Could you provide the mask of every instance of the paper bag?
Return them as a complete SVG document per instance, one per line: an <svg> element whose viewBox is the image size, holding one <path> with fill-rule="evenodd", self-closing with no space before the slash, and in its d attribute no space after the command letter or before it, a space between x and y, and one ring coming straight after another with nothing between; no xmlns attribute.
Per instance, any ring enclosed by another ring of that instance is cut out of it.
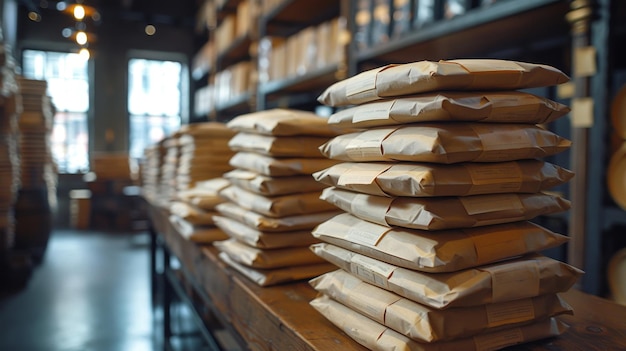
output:
<svg viewBox="0 0 626 351"><path fill-rule="evenodd" d="M216 206L216 211L221 215L233 219L259 231L268 232L284 232L304 230L309 231L322 222L333 217L342 211L336 210L298 215L275 218L265 216L249 210L230 202L226 202Z"/></svg>
<svg viewBox="0 0 626 351"><path fill-rule="evenodd" d="M520 326L563 314L572 314L572 308L555 294L546 295L500 303L470 307L451 308L443 310L433 309L402 297L394 293L365 282L343 270L337 270L325 274L310 281L314 289L353 310L399 333L419 342L447 341L471 337L477 334L491 332L507 327Z"/></svg>
<svg viewBox="0 0 626 351"><path fill-rule="evenodd" d="M220 195L243 208L256 212L262 215L276 218L297 215L306 214L336 210L336 207L328 202L324 201L319 198L320 192L315 192L268 197L253 193L233 185L222 190Z"/></svg>
<svg viewBox="0 0 626 351"><path fill-rule="evenodd" d="M382 98L445 90L515 90L527 88L557 85L569 81L569 77L557 69L551 66L520 62L491 59L466 59L440 62L422 61L404 64L389 65L366 71L336 83L327 88L318 98L319 103L331 106L344 106L378 100Z"/></svg>
<svg viewBox="0 0 626 351"><path fill-rule="evenodd" d="M299 247L276 249L260 249L249 246L234 239L214 242L214 246L219 250L227 254L233 260L243 265L254 268L270 269L322 263L325 261L313 253L306 247Z"/></svg>
<svg viewBox="0 0 626 351"><path fill-rule="evenodd" d="M338 111L329 117L328 123L344 128L363 128L423 122L457 121L470 122L518 123L542 124L551 122L567 114L570 109L566 106L548 99L523 92L515 91L491 92L440 92L417 95L368 103Z"/></svg>
<svg viewBox="0 0 626 351"><path fill-rule="evenodd" d="M436 231L432 232L399 228L392 228L365 221L346 213L334 217L322 223L312 231L313 236L321 240L388 263L411 269L427 272L452 272L555 247L567 242L568 238L531 222L519 222L466 229Z"/></svg>
<svg viewBox="0 0 626 351"><path fill-rule="evenodd" d="M570 209L570 202L557 195L541 193L520 193L490 194L455 197L387 197L357 193L352 191L332 187L324 189L320 198L359 218L386 226L396 226L406 228L425 230L436 230L456 228L468 228L520 221L533 219L538 216L562 212Z"/></svg>
<svg viewBox="0 0 626 351"><path fill-rule="evenodd" d="M501 193L536 193L565 183L573 177L573 172L550 163L537 160L520 160L506 162L484 163L464 163L447 165L427 163L384 163L378 162L360 163L346 162L337 164L313 174L314 179L324 184L346 190L373 195L420 197L443 196L460 196Z"/></svg>
<svg viewBox="0 0 626 351"><path fill-rule="evenodd" d="M518 258L449 273L427 273L400 267L327 243L318 243L310 247L319 256L369 283L390 291L415 302L438 309L453 307L464 307L511 301L543 295L563 292L569 290L584 272L563 262L538 254L531 254Z"/></svg>
<svg viewBox="0 0 626 351"><path fill-rule="evenodd" d="M254 152L268 156L279 157L286 157L321 158L322 156L319 150L320 146L328 141L330 137L300 136L270 136L244 132L239 132L228 143L229 147L234 151L241 151Z"/></svg>
<svg viewBox="0 0 626 351"><path fill-rule="evenodd" d="M276 158L255 153L249 152L238 152L230 159L229 164L234 167L258 173L263 175L280 177L281 176L309 175L339 162L322 157L318 158Z"/></svg>
<svg viewBox="0 0 626 351"><path fill-rule="evenodd" d="M468 123L424 123L390 127L383 127L337 136L320 147L322 154L328 158L344 161L403 161L445 163L446 164L462 162L499 162L526 159L541 158L563 152L571 146L570 141L552 132L534 125L522 124Z"/></svg>
<svg viewBox="0 0 626 351"><path fill-rule="evenodd" d="M235 131L255 133L267 135L286 136L302 135L333 136L339 134L339 130L335 127L327 124L327 119L311 112L288 109L271 109L267 110L241 115L228 122L227 127Z"/></svg>
<svg viewBox="0 0 626 351"><path fill-rule="evenodd" d="M241 169L236 169L222 175L233 184L250 191L263 195L269 196L282 195L304 192L320 191L327 186L316 181L312 176L308 175L280 177L272 177Z"/></svg>
<svg viewBox="0 0 626 351"><path fill-rule="evenodd" d="M200 244L209 244L216 241L226 240L230 237L220 229L212 225L195 225L187 221L180 217L174 215L170 215L169 220L172 226L176 231L178 233L185 238L193 242Z"/></svg>
<svg viewBox="0 0 626 351"><path fill-rule="evenodd" d="M231 238L233 238L250 246L262 249L270 249L294 247L308 246L319 241L313 237L309 231L273 232L262 232L249 227L242 223L229 218L218 216L214 216L215 225L218 227Z"/></svg>

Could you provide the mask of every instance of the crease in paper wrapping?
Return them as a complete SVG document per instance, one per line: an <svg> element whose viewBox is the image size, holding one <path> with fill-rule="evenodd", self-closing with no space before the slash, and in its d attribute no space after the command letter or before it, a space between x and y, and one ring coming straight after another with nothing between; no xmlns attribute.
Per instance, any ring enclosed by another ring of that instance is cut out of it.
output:
<svg viewBox="0 0 626 351"><path fill-rule="evenodd" d="M563 334L568 327L554 317L531 324L517 327L513 327L456 340L430 343L415 341L347 307L325 295L322 294L310 302L311 306L358 343L373 351L405 350L409 351L480 351L495 350L514 345L556 336Z"/></svg>
<svg viewBox="0 0 626 351"><path fill-rule="evenodd" d="M527 324L563 314L572 314L572 308L555 294L546 295L495 304L437 310L414 302L389 291L367 283L343 270L335 270L308 281L314 289L347 307L409 338L419 342L447 341L471 337L475 335Z"/></svg>
<svg viewBox="0 0 626 351"><path fill-rule="evenodd" d="M255 112L238 116L227 123L227 127L235 131L280 136L308 135L317 136L334 136L340 134L340 130L335 127L328 124L326 118L317 115L311 112L289 109L272 109L268 110Z"/></svg>
<svg viewBox="0 0 626 351"><path fill-rule="evenodd" d="M521 62L492 59L466 59L435 62L431 61L421 61L404 64L395 64L384 66L363 72L347 79L335 83L326 89L318 98L319 103L331 106L343 106L364 103L390 97L445 90L515 90L528 88L558 85L569 81L569 77L559 70L551 66Z"/></svg>
<svg viewBox="0 0 626 351"><path fill-rule="evenodd" d="M269 196L282 195L304 192L321 191L327 186L318 182L312 176L307 175L280 177L273 177L267 176L254 172L241 169L235 169L224 174L223 177L228 180L233 184L250 191L263 195Z"/></svg>
<svg viewBox="0 0 626 351"><path fill-rule="evenodd" d="M277 232L275 233L304 230L309 231L319 224L342 212L338 210L334 210L322 212L312 213L275 218L262 215L244 208L232 202L226 202L216 206L215 209L221 215L240 222L254 229L265 232Z"/></svg>
<svg viewBox="0 0 626 351"><path fill-rule="evenodd" d="M243 208L274 218L336 210L335 206L319 198L320 192L314 192L268 197L253 193L234 185L232 185L220 191L220 195Z"/></svg>
<svg viewBox="0 0 626 351"><path fill-rule="evenodd" d="M209 244L214 242L228 239L230 237L220 229L212 225L195 225L175 215L170 215L169 220L173 228L183 237L188 240L201 244Z"/></svg>
<svg viewBox="0 0 626 351"><path fill-rule="evenodd" d="M363 131L345 134L335 137L320 147L320 150L325 157L343 161L403 161L445 163L474 162L499 162L526 159L541 158L563 152L571 146L570 141L552 132L531 124L459 123L425 123L399 126L374 128Z"/></svg>
<svg viewBox="0 0 626 351"><path fill-rule="evenodd" d="M555 247L567 242L567 237L553 232L539 225L527 221L465 229L433 231L426 231L387 227L362 220L344 212L318 225L312 232L313 236L320 240L394 265L425 272L453 272Z"/></svg>
<svg viewBox="0 0 626 351"><path fill-rule="evenodd" d="M231 185L230 180L218 177L212 179L199 181L195 183L194 187L186 190L177 192L177 199L181 201L206 211L214 210L215 206L226 201L227 200L219 195L219 191Z"/></svg>
<svg viewBox="0 0 626 351"><path fill-rule="evenodd" d="M201 154L197 153L180 153L177 161L178 163L178 167L184 167L201 166L208 167L214 164L228 164L229 158L233 156L234 152L212 150L211 152L206 152Z"/></svg>
<svg viewBox="0 0 626 351"><path fill-rule="evenodd" d="M210 138L196 139L191 142L186 142L181 145L179 150L181 154L202 155L207 154L228 153L232 153L228 145L228 142L232 137L220 139L218 138Z"/></svg>
<svg viewBox="0 0 626 351"><path fill-rule="evenodd" d="M371 284L393 292L405 298L436 309L455 307L465 307L505 302L568 291L584 272L563 262L538 254L530 254L522 257L448 273L426 273L393 265L326 242L311 245L311 250L329 262ZM517 277L517 283L513 285L507 277Z"/></svg>
<svg viewBox="0 0 626 351"><path fill-rule="evenodd" d="M478 227L533 219L538 216L567 211L571 205L569 201L557 195L542 193L519 193L489 194L465 196L427 197L388 197L358 193L333 187L324 189L320 198L359 218L385 226L396 226L406 228L425 230L435 230Z"/></svg>
<svg viewBox="0 0 626 351"><path fill-rule="evenodd" d="M231 259L228 254L221 252L217 256L228 265L252 281L261 286L268 286L291 282L299 281L311 278L330 271L334 269L334 265L327 263L320 263L290 267L285 267L273 269L257 269L245 266Z"/></svg>
<svg viewBox="0 0 626 351"><path fill-rule="evenodd" d="M274 249L260 249L249 246L233 238L222 241L216 241L213 244L218 250L227 254L233 260L243 265L254 268L265 269L270 269L323 263L325 261L309 250L308 247L297 247Z"/></svg>
<svg viewBox="0 0 626 351"><path fill-rule="evenodd" d="M270 136L244 132L239 132L229 142L229 147L234 151L239 151L254 152L273 157L291 157L314 158L322 158L319 147L328 141L331 137L301 136Z"/></svg>
<svg viewBox="0 0 626 351"><path fill-rule="evenodd" d="M519 123L542 124L551 122L567 114L570 110L567 106L548 99L531 94L517 91L465 92L444 92L440 92L409 96L393 99L368 103L338 111L329 117L328 124L349 128L361 128L422 122L462 121L470 122Z"/></svg>
<svg viewBox="0 0 626 351"><path fill-rule="evenodd" d="M238 152L230 159L229 164L235 168L242 169L258 173L262 175L279 177L283 176L306 175L310 175L315 172L331 166L332 165L338 163L338 161L322 157L318 158L276 158L256 153L254 152Z"/></svg>
<svg viewBox="0 0 626 351"><path fill-rule="evenodd" d="M231 238L233 238L250 246L261 249L271 249L306 246L320 241L313 237L309 231L273 232L275 233L262 232L249 227L242 223L229 218L218 216L214 216L215 225L218 227Z"/></svg>
<svg viewBox="0 0 626 351"><path fill-rule="evenodd" d="M371 162L367 163L343 162L313 174L315 180L327 185L366 194L388 196L429 197L434 196L462 196L482 194L505 193L517 192L522 193L536 193L565 183L573 177L573 172L553 164L538 160L520 160L515 161L488 163L462 163L449 165L426 163L395 163Z"/></svg>
<svg viewBox="0 0 626 351"><path fill-rule="evenodd" d="M172 201L169 207L170 214L180 217L185 220L195 225L210 225L214 224L213 217L216 213L216 212L210 210L208 211L201 209L183 202L177 201Z"/></svg>

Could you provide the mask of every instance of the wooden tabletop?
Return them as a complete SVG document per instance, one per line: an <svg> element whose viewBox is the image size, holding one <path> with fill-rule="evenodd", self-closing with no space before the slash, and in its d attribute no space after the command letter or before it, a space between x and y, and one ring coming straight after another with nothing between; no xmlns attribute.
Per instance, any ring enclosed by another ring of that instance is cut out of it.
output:
<svg viewBox="0 0 626 351"><path fill-rule="evenodd" d="M170 251L181 260L181 264L209 298L212 310L226 323L230 323L252 350L366 350L333 325L308 304L318 293L306 282L302 282L266 287L259 286L225 265L217 256L218 251L213 246L200 246L183 238L170 227L163 213L153 212L151 217L158 234L163 236ZM626 307L598 297L575 290L571 290L560 295L574 308L574 315L557 317L571 327L562 336L507 348L507 350L560 351L626 350Z"/></svg>

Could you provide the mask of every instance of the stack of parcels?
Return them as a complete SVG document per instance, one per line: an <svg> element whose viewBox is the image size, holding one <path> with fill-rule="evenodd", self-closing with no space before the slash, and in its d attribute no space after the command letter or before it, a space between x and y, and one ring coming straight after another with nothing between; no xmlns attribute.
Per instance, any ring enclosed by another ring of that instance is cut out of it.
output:
<svg viewBox="0 0 626 351"><path fill-rule="evenodd" d="M232 169L228 162L233 153L227 144L235 133L228 128L223 123L211 122L204 122L184 126L175 133L176 143L170 142L171 146L167 149L162 172L175 191L168 194L169 221L179 233L189 240L202 244L208 244L218 240L223 240L228 237L214 224L215 206L220 203L226 201L219 195L219 191L231 184L220 176L225 172Z"/></svg>
<svg viewBox="0 0 626 351"><path fill-rule="evenodd" d="M162 143L163 151L161 162L158 196L159 198L158 203L163 206L167 205L171 201L176 198L177 192L177 174L180 148L178 139L179 135L178 133L173 133L172 135L165 138Z"/></svg>
<svg viewBox="0 0 626 351"><path fill-rule="evenodd" d="M228 236L224 232L215 225L214 218L216 214L216 206L227 201L218 194L223 189L229 186L230 182L223 178L219 177L196 182L193 188L178 192L177 197L169 206L169 221L179 234L187 239L200 244L209 244L215 241L228 239Z"/></svg>
<svg viewBox="0 0 626 351"><path fill-rule="evenodd" d="M19 185L19 160L17 148L17 140L18 136L17 119L19 103L17 103L15 94L7 96L0 95L0 256L9 249L13 247L15 240L15 221L13 208L16 200L17 192Z"/></svg>
<svg viewBox="0 0 626 351"><path fill-rule="evenodd" d="M149 146L144 149L144 154L143 161L140 163L141 185L142 196L151 203L156 203L158 198L162 159L162 155L164 154L163 140L160 142Z"/></svg>
<svg viewBox="0 0 626 351"><path fill-rule="evenodd" d="M21 189L51 189L56 188L56 169L52 157L50 143L54 112L50 97L46 95L47 81L28 79L19 76L18 81L23 110L19 117L18 122L20 133L19 149L20 153L21 177Z"/></svg>
<svg viewBox="0 0 626 351"><path fill-rule="evenodd" d="M184 191L194 187L197 182L221 177L226 172L234 168L229 165L229 161L233 154L228 145L229 140L236 134L228 128L223 123L213 122L204 122L187 125L181 128L178 133L179 156L177 168L176 185L178 191Z"/></svg>
<svg viewBox="0 0 626 351"><path fill-rule="evenodd" d="M325 156L342 162L314 174L315 179L330 187L324 189L321 198L346 211L314 228L312 235L323 242L310 246L315 253L342 268L309 281L320 294L311 304L327 318L361 344L373 350L405 349L418 350L491 350L562 334L566 327L555 316L573 311L556 293L568 290L583 272L537 252L564 244L568 238L530 222L534 217L568 210L569 201L543 191L572 179L572 172L539 159L568 149L570 142L538 126L563 116L569 109L555 102L515 90L562 83L568 79L562 72L547 66L497 60L461 60L456 61L423 62L385 67L360 74L329 87L320 97L320 101L331 106L359 105L339 111L328 119L331 125L365 129L335 137L320 148Z"/></svg>
<svg viewBox="0 0 626 351"><path fill-rule="evenodd" d="M231 238L214 244L220 251L220 257L229 265L259 285L265 286L311 278L329 271L335 267L309 250L309 245L318 241L313 238L311 231L315 226L339 213L335 206L319 198L324 187L312 178L311 174L338 162L323 157L318 150L320 146L338 134L323 118L310 112L284 109L275 109L237 116L227 126L237 132L229 143L231 149L236 152L229 162L235 169L223 175L233 184L219 192L228 202L215 206L218 213L214 218L215 223Z"/></svg>

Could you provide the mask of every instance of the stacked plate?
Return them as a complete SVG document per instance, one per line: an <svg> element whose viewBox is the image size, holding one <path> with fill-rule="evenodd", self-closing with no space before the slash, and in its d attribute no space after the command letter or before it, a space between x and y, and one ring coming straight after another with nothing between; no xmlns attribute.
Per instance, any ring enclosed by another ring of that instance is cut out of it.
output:
<svg viewBox="0 0 626 351"><path fill-rule="evenodd" d="M319 98L320 102L335 107L357 105L338 112L329 118L330 125L364 129L335 137L319 148L326 157L341 162L314 174L315 179L328 186L320 197L345 212L322 223L313 230L313 236L324 242L311 246L315 253L344 269L324 274L310 282L322 295L310 303L326 317L358 342L373 350L405 349L418 350L492 350L561 334L566 326L553 317L573 311L557 294L570 288L582 272L561 262L542 256L536 252L562 245L568 238L530 222L534 217L567 211L570 205L566 199L546 191L571 179L572 172L540 159L569 149L569 141L539 126L565 115L569 110L566 106L517 90L566 82L569 78L553 67L501 60L459 60L384 66L331 85Z"/></svg>

